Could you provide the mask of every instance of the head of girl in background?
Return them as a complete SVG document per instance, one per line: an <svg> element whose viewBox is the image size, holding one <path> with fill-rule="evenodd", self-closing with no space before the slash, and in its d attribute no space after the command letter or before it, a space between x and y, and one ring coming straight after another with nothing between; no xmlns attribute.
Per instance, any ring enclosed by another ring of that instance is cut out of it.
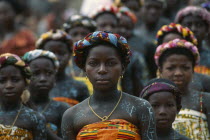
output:
<svg viewBox="0 0 210 140"><path fill-rule="evenodd" d="M168 79L172 81L178 86L180 90L185 90L188 86L191 81L194 71L194 67L199 61L199 53L197 47L192 44L192 43L185 40L176 39L174 40L173 40L158 46L155 53L154 58L160 72L160 77L163 78Z"/></svg>
<svg viewBox="0 0 210 140"><path fill-rule="evenodd" d="M172 123L174 122L176 115L180 110L182 106L181 105L181 93L178 89L176 85L171 81L166 79L154 79L150 81L149 82L145 87L140 94L140 97L148 101L152 106L155 113L156 124L156 128L158 129L167 130L172 129Z"/></svg>
<svg viewBox="0 0 210 140"><path fill-rule="evenodd" d="M197 40L194 35L192 31L188 28L187 27L183 27L182 25L174 23L170 23L169 25L165 25L161 27L157 33L156 37L157 45L161 45L162 44L178 38L179 39L183 39L192 43L195 45L197 45Z"/></svg>
<svg viewBox="0 0 210 140"><path fill-rule="evenodd" d="M0 25L3 27L11 27L12 24L12 27L15 21L15 13L14 9L10 3L5 0L4 1L0 1L0 10L1 8L0 13Z"/></svg>
<svg viewBox="0 0 210 140"><path fill-rule="evenodd" d="M166 5L166 4L165 0L142 0L141 16L143 21L144 21L144 23L148 25L155 24L157 23L160 18L162 14L162 12L164 8Z"/></svg>
<svg viewBox="0 0 210 140"><path fill-rule="evenodd" d="M59 68L59 63L56 56L51 52L49 51L41 50L37 49L37 50L30 51L26 53L23 57L24 61L29 65L32 73L31 84L30 82L29 88L32 94L34 93L38 94L43 97L44 96L48 96L49 91L53 88L55 82L55 78L56 72ZM34 96L33 94L32 96Z"/></svg>
<svg viewBox="0 0 210 140"><path fill-rule="evenodd" d="M65 32L61 30L52 30L50 31L45 33L41 35L39 39L37 40L36 45L37 49L41 49L50 51L54 53L58 59L60 65L59 68L58 73L63 72L65 71L65 67L66 67L70 58L72 54L73 42L71 36L69 35Z"/></svg>
<svg viewBox="0 0 210 140"><path fill-rule="evenodd" d="M92 84L94 88L94 89L107 90L111 88L116 88L119 79L123 74L126 67L129 64L130 60L131 53L129 47L125 38L117 34L113 34L108 32L101 31L98 31L91 33L84 38L84 39L79 41L75 43L74 48L74 60L78 67L79 67L84 70L87 76Z"/></svg>
<svg viewBox="0 0 210 140"><path fill-rule="evenodd" d="M121 35L123 36L127 39L129 39L132 35L133 30L137 21L137 18L134 13L133 13L128 9L130 8L124 7L120 7L119 10L118 15L117 13L119 20L119 22L117 28L116 27L117 31L116 32Z"/></svg>
<svg viewBox="0 0 210 140"><path fill-rule="evenodd" d="M69 34L71 35L73 42L76 42L82 39L88 34L95 31L96 29L96 22L92 19L86 16L78 15L74 15L70 17L63 25L64 30Z"/></svg>
<svg viewBox="0 0 210 140"><path fill-rule="evenodd" d="M91 16L92 19L96 21L97 25L97 30L102 31L116 32L116 28L118 24L118 18L117 16L118 8L114 6L108 5L107 6L103 6L99 7L94 11L93 12Z"/></svg>
<svg viewBox="0 0 210 140"><path fill-rule="evenodd" d="M129 8L132 12L134 12L137 17L138 17L140 10L140 9L142 5L142 1L140 0L114 0L114 5L118 7L120 7L124 6Z"/></svg>
<svg viewBox="0 0 210 140"><path fill-rule="evenodd" d="M21 96L29 83L30 83L31 72L29 68L22 59L18 56L13 54L8 53L0 55L0 91L1 101L12 102L10 103L14 102L21 101Z"/></svg>
<svg viewBox="0 0 210 140"><path fill-rule="evenodd" d="M180 10L177 14L175 20L175 22L180 24L185 27L188 27L195 35L198 40L198 42L202 42L202 40L204 40L208 32L210 24L210 14L205 8L193 6L189 6L185 8Z"/></svg>

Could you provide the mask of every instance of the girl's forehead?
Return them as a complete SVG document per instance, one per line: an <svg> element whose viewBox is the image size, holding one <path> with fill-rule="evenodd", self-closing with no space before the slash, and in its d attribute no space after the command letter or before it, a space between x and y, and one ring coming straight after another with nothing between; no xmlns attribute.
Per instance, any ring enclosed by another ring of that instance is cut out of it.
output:
<svg viewBox="0 0 210 140"><path fill-rule="evenodd" d="M174 94L168 91L162 91L154 93L153 94L149 96L149 100L158 101L164 101L171 100L175 100L175 98Z"/></svg>
<svg viewBox="0 0 210 140"><path fill-rule="evenodd" d="M1 68L0 69L0 73L1 77L3 74L4 76L7 75L12 75L10 74L17 75L21 75L20 69L17 67L13 65L9 65L5 66Z"/></svg>
<svg viewBox="0 0 210 140"><path fill-rule="evenodd" d="M118 56L118 54L117 50L112 47L111 47L107 45L99 45L95 47L90 49L89 52L88 57L95 56L99 56L100 57L105 56L105 55L110 57L117 56Z"/></svg>

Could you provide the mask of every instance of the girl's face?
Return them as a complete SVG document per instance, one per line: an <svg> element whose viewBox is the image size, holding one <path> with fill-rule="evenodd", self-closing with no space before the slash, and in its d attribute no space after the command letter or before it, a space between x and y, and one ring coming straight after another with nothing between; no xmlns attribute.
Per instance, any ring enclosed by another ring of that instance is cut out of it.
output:
<svg viewBox="0 0 210 140"><path fill-rule="evenodd" d="M132 21L128 16L122 15L120 19L118 27L115 29L117 29L117 33L121 35L127 39L128 39L132 36L132 32L134 27L134 25Z"/></svg>
<svg viewBox="0 0 210 140"><path fill-rule="evenodd" d="M104 90L104 91L117 88L117 84L120 77L123 73L123 67L121 61L121 59L119 55L115 49L109 46L105 45L100 45L96 47L95 47L90 50L86 60L85 67L85 71L87 75L87 76L92 84L94 89L97 90Z"/></svg>
<svg viewBox="0 0 210 140"><path fill-rule="evenodd" d="M69 51L68 47L71 47L66 45L66 44L59 41L51 41L47 42L44 46L44 50L46 50L50 51L54 53L58 59L60 65L59 66L58 74L60 72L63 72L65 69L69 61L71 54Z"/></svg>
<svg viewBox="0 0 210 140"><path fill-rule="evenodd" d="M68 33L71 35L73 42L76 42L82 39L91 32L88 28L82 26L79 26L72 28Z"/></svg>
<svg viewBox="0 0 210 140"><path fill-rule="evenodd" d="M32 72L32 76L31 81L29 86L30 88L30 90L32 90L38 93L43 95L44 92L44 95L48 95L49 91L53 88L55 81L55 68L52 61L50 59L42 57L40 57L30 62L29 66L30 66Z"/></svg>
<svg viewBox="0 0 210 140"><path fill-rule="evenodd" d="M26 84L23 75L21 73L20 69L12 65L8 65L0 69L0 96L3 100L4 99L11 101L15 101L20 100L20 96L21 96L26 86Z"/></svg>
<svg viewBox="0 0 210 140"><path fill-rule="evenodd" d="M192 60L191 62L188 57L184 55L173 54L169 56L168 56L164 62L162 68L160 68L160 74L161 78L163 78L168 79L172 81L178 86L180 90L185 90L190 82L192 78L193 72Z"/></svg>
<svg viewBox="0 0 210 140"><path fill-rule="evenodd" d="M206 23L200 18L202 17L196 16L189 15L189 16L184 17L181 23L184 26L189 28L195 35L198 40L199 41L200 41L204 40L206 36L208 33L208 27Z"/></svg>
<svg viewBox="0 0 210 140"><path fill-rule="evenodd" d="M107 14L103 14L99 16L96 20L97 26L97 30L102 31L108 31L115 32L116 30L116 29L118 22L117 24L118 20L117 22L116 16L115 18L112 14L108 14L107 12Z"/></svg>
<svg viewBox="0 0 210 140"><path fill-rule="evenodd" d="M159 129L171 129L172 127L172 123L174 122L177 112L178 114L177 107L175 97L172 93L168 92L157 92L159 93L152 94L149 98L148 100L149 102L152 106L155 113L156 124L156 128Z"/></svg>

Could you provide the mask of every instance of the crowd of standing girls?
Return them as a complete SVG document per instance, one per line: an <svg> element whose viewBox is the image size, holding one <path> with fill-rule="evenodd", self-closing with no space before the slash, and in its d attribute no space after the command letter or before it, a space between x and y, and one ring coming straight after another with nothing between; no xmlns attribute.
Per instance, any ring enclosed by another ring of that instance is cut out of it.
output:
<svg viewBox="0 0 210 140"><path fill-rule="evenodd" d="M0 134L0 140L210 140L210 17L210 1L204 0L107 0L105 5L97 3L97 7L93 7L89 13L77 13L67 6L69 0L29 0L25 2L10 0L0 0ZM89 0L90 7L96 3L92 4Z"/></svg>

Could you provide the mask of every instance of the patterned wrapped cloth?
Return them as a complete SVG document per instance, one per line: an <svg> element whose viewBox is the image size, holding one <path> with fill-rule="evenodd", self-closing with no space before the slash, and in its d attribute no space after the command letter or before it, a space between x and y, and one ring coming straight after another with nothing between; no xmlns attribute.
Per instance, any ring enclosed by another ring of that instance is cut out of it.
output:
<svg viewBox="0 0 210 140"><path fill-rule="evenodd" d="M180 10L177 14L175 20L176 23L181 23L184 17L185 17L189 15L198 16L202 18L202 20L204 20L209 26L210 24L210 14L205 8L194 6L188 6L185 8Z"/></svg>
<svg viewBox="0 0 210 140"><path fill-rule="evenodd" d="M8 126L0 124L0 140L33 140L33 137L32 132L25 129L19 128L15 126L14 125L11 129L11 126Z"/></svg>
<svg viewBox="0 0 210 140"><path fill-rule="evenodd" d="M74 15L70 17L63 25L64 30L67 32L73 28L78 26L82 26L87 28L92 32L94 32L96 29L96 22L90 18L86 16L78 15Z"/></svg>
<svg viewBox="0 0 210 140"><path fill-rule="evenodd" d="M95 10L91 13L90 17L95 20L95 18L96 20L98 16L104 13L109 13L117 17L118 8L112 5L104 5L106 6L102 5L104 6L100 6Z"/></svg>
<svg viewBox="0 0 210 140"><path fill-rule="evenodd" d="M97 31L87 35L84 39L79 41L74 44L74 52L73 57L74 55L74 60L78 67L79 67L82 69L84 68L86 52L91 48L104 43L105 42L110 44L114 47L118 49L120 53L123 58L123 62L125 65L126 66L129 64L130 60L131 52L128 44L126 39L123 37L117 34L115 34L103 31Z"/></svg>
<svg viewBox="0 0 210 140"><path fill-rule="evenodd" d="M180 109L181 107L181 96L182 94L176 86L171 84L172 83L168 83L172 81L169 81L165 80L167 79L156 78L158 79L153 79L157 81L155 81L150 84L143 89L140 94L140 97L144 99L148 100L149 96L153 95L154 94L159 92L163 92L166 91L171 93L175 96L176 100L177 108ZM151 81L153 81L152 79Z"/></svg>
<svg viewBox="0 0 210 140"><path fill-rule="evenodd" d="M53 100L66 103L70 105L71 106L73 106L79 103L79 101L77 101L77 100L65 97L53 97Z"/></svg>
<svg viewBox="0 0 210 140"><path fill-rule="evenodd" d="M71 36L69 35L65 32L61 30L57 29L58 30L51 30L47 32L42 34L38 40L36 42L36 48L39 49L43 49L44 46L47 42L52 40L57 41L61 41L65 43L68 47L69 51L72 52L72 48L73 42Z"/></svg>
<svg viewBox="0 0 210 140"><path fill-rule="evenodd" d="M117 15L119 18L119 20L121 16L124 15L128 16L132 21L134 25L135 24L137 23L137 17L136 16L129 8L125 7L121 7L120 6L119 11Z"/></svg>
<svg viewBox="0 0 210 140"><path fill-rule="evenodd" d="M210 135L209 134L207 120L206 115L200 112L194 110L188 109L181 109L181 110L178 115L177 115L174 123L173 124L173 128L181 134L186 136L192 139L193 140L208 140L210 139Z"/></svg>
<svg viewBox="0 0 210 140"><path fill-rule="evenodd" d="M125 5L126 1L130 1L128 0L114 0L114 3L113 4L118 7L126 6ZM138 4L139 2L139 7L143 6L142 5L142 0L137 0Z"/></svg>
<svg viewBox="0 0 210 140"><path fill-rule="evenodd" d="M197 63L198 65L199 61L200 58L198 50L196 46L190 42L189 42L185 40L175 39L172 41L170 41L161 45L158 46L155 53L154 58L157 66L159 66L159 59L164 52L169 49L176 48L185 48L187 49L193 54L196 65Z"/></svg>
<svg viewBox="0 0 210 140"><path fill-rule="evenodd" d="M196 37L195 37L193 32L188 28L187 27L183 27L182 25L174 23L170 23L169 25L165 25L160 28L156 35L156 37L157 45L161 45L163 42L163 40L164 36L168 34L169 33L175 33L180 34L183 38L184 39L188 41L193 43L194 45L198 45L198 43Z"/></svg>
<svg viewBox="0 0 210 140"><path fill-rule="evenodd" d="M79 140L141 140L141 138L139 134L138 135L138 130L136 126L125 120L119 119L112 119L114 120L109 120L102 122L98 122L84 126L80 131L78 134L76 139Z"/></svg>
<svg viewBox="0 0 210 140"><path fill-rule="evenodd" d="M18 56L14 54L6 53L1 55L0 56L0 68L1 68L8 65L13 65L19 67L22 72L24 76L26 82L29 83L30 83L31 72L30 69L22 59Z"/></svg>
<svg viewBox="0 0 210 140"><path fill-rule="evenodd" d="M30 51L26 53L23 57L23 59L26 63L30 63L31 61L40 57L44 57L48 58L52 60L57 71L59 67L59 62L57 58L53 52L52 54L52 52L39 49L35 49L37 50Z"/></svg>

